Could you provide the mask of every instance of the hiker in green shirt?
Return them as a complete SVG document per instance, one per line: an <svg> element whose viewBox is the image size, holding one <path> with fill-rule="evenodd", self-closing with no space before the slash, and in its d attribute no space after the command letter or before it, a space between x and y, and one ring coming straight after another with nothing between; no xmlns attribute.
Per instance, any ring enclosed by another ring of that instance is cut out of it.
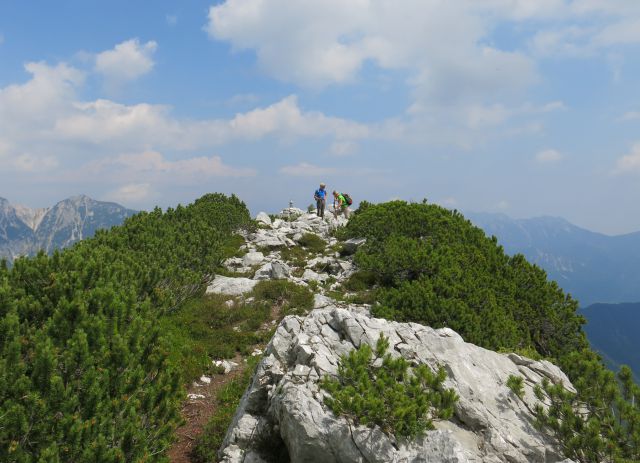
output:
<svg viewBox="0 0 640 463"><path fill-rule="evenodd" d="M337 220L338 214L342 213L348 220L350 211L349 208L349 204L343 193L338 193L335 189L333 192L334 202L333 201L334 216Z"/></svg>

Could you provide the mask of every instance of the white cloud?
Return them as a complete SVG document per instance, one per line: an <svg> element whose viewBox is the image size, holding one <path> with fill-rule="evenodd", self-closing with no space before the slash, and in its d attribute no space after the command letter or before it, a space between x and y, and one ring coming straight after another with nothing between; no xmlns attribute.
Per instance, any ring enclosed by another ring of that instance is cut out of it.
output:
<svg viewBox="0 0 640 463"><path fill-rule="evenodd" d="M253 169L243 168L236 168L226 165L219 156L205 157L204 156L171 161L166 159L161 153L154 151L145 151L138 153L121 155L115 158L101 161L99 166L115 165L123 167L125 172L137 175L156 174L169 175L173 177L186 177L190 178L199 177L240 177L255 176L257 172Z"/></svg>
<svg viewBox="0 0 640 463"><path fill-rule="evenodd" d="M370 132L366 125L343 119L327 116L317 111L302 112L299 107L297 97L292 95L266 108L259 108L243 114L236 115L229 123L229 127L238 138L259 138L274 133L293 136L333 136L337 138L365 138Z"/></svg>
<svg viewBox="0 0 640 463"><path fill-rule="evenodd" d="M563 156L560 152L554 149L546 149L537 153L535 157L536 162L545 164L556 163L562 160Z"/></svg>
<svg viewBox="0 0 640 463"><path fill-rule="evenodd" d="M125 204L140 204L156 195L149 183L139 183L137 184L131 184L123 185L106 195L106 199Z"/></svg>
<svg viewBox="0 0 640 463"><path fill-rule="evenodd" d="M547 7L534 6L534 2L497 0L484 7L473 1L446 2L404 1L400 8L396 2L382 2L329 0L322 2L301 2L293 0L274 0L268 3L261 0L228 0L210 8L206 30L212 39L229 41L235 50L255 49L259 65L269 74L279 79L313 87L354 81L365 62L374 62L379 68L406 70L414 76L412 83L422 94L440 99L457 98L471 94L475 97L488 91L493 93L526 87L536 79L535 65L522 53L497 49L482 42L490 29L493 12L516 17L540 16ZM553 0L537 3L553 5L562 2Z"/></svg>
<svg viewBox="0 0 640 463"><path fill-rule="evenodd" d="M176 25L178 21L178 19L177 15L172 15L169 14L165 15L166 24L172 27Z"/></svg>
<svg viewBox="0 0 640 463"><path fill-rule="evenodd" d="M196 121L182 121L172 117L167 106L146 104L125 105L108 100L98 100L86 103L73 103L74 113L55 122L55 132L66 139L98 144L107 143L118 146L135 146L139 148L151 145L176 149L193 149L216 145L236 140L257 140L269 136L276 136L286 140L304 137L331 137L343 140L363 138L369 136L369 128L365 125L344 119L327 116L320 112L300 110L296 95L291 95L271 105L236 114L232 119L216 119Z"/></svg>
<svg viewBox="0 0 640 463"><path fill-rule="evenodd" d="M619 158L616 163L612 173L617 174L640 173L640 141L632 146L630 153Z"/></svg>
<svg viewBox="0 0 640 463"><path fill-rule="evenodd" d="M58 166L58 160L52 156L36 156L26 153L24 153L16 157L11 164L16 170L24 172L46 172Z"/></svg>
<svg viewBox="0 0 640 463"><path fill-rule="evenodd" d="M333 143L330 148L330 154L337 156L347 156L355 153L358 149L358 144L352 141L339 140Z"/></svg>
<svg viewBox="0 0 640 463"><path fill-rule="evenodd" d="M113 49L102 52L96 55L95 62L95 71L103 75L109 84L114 85L119 85L136 79L146 74L152 70L154 66L153 55L158 47L156 41L149 41L145 44L141 44L138 39L131 39L116 45Z"/></svg>
<svg viewBox="0 0 640 463"><path fill-rule="evenodd" d="M282 174L299 177L313 177L333 175L337 174L341 171L337 168L331 167L324 167L304 162L298 164L280 167L280 171Z"/></svg>

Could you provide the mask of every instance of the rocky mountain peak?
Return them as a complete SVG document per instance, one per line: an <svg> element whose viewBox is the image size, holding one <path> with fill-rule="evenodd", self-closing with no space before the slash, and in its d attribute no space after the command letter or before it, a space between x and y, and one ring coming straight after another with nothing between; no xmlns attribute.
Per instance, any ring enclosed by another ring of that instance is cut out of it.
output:
<svg viewBox="0 0 640 463"><path fill-rule="evenodd" d="M25 206L19 205L15 205L14 208L17 216L30 228L35 232L50 208L30 208Z"/></svg>
<svg viewBox="0 0 640 463"><path fill-rule="evenodd" d="M78 195L59 202L51 208L31 208L19 205L13 206L6 199L0 198L0 258L6 258L10 261L19 256L36 254L41 248L49 253L56 249L64 248L78 241L93 235L97 229L110 227L121 224L124 220L136 212L114 203L96 201L85 195Z"/></svg>

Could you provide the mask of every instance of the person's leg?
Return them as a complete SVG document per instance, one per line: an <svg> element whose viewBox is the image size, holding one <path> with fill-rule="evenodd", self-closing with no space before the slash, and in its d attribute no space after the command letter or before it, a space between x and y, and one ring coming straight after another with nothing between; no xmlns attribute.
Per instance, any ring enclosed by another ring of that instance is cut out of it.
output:
<svg viewBox="0 0 640 463"><path fill-rule="evenodd" d="M347 219L349 219L350 211L349 207L348 206L344 208L344 217Z"/></svg>
<svg viewBox="0 0 640 463"><path fill-rule="evenodd" d="M322 216L322 204L323 200L322 199L318 199L316 200L317 212L317 216L320 217Z"/></svg>
<svg viewBox="0 0 640 463"><path fill-rule="evenodd" d="M321 212L320 217L323 218L324 218L324 215L326 203L326 199L322 199L321 202Z"/></svg>

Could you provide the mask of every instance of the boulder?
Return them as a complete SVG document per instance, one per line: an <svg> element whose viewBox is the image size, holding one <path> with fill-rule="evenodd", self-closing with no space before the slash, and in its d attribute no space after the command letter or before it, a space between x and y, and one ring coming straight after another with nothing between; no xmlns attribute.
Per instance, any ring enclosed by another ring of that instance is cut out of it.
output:
<svg viewBox="0 0 640 463"><path fill-rule="evenodd" d="M268 225L270 226L272 222L271 219L268 214L264 212L260 212L256 217L256 221L263 224Z"/></svg>
<svg viewBox="0 0 640 463"><path fill-rule="evenodd" d="M355 253L359 247L363 245L366 241L366 239L364 238L353 238L348 240L343 243L343 247L344 253L349 255Z"/></svg>
<svg viewBox="0 0 640 463"><path fill-rule="evenodd" d="M257 282L258 281L246 278L234 278L217 275L211 284L207 287L206 292L208 294L221 294L234 296L238 296L252 291Z"/></svg>
<svg viewBox="0 0 640 463"><path fill-rule="evenodd" d="M302 276L302 280L307 282L311 281L315 281L320 283L324 283L329 277L329 275L325 273L318 273L310 269L305 269L305 270Z"/></svg>
<svg viewBox="0 0 640 463"><path fill-rule="evenodd" d="M255 265L258 265L263 262L265 258L262 252L250 252L246 254L242 257L242 266L247 267L251 267Z"/></svg>
<svg viewBox="0 0 640 463"><path fill-rule="evenodd" d="M258 442L284 442L291 462L353 463L412 462L486 462L491 463L564 462L556 441L535 429L532 411L537 402L532 389L542 376L571 388L569 380L558 368L547 362L531 362L490 351L466 342L450 328L434 329L414 323L401 323L373 318L361 311L330 307L314 310L306 317L285 317L266 349L249 388L243 398L225 438L220 455L223 463L239 462L248 456L268 459L260 453ZM384 433L381 429L358 426L332 413L323 402L324 392L318 384L323 376L337 374L340 356L365 343L374 346L381 333L389 338L392 356L404 356L412 365L425 364L434 369L441 365L448 371L445 386L454 389L459 396L454 418L449 421L433 421L436 428L413 440L397 439ZM524 376L524 396L521 400L505 385L510 375ZM328 301L317 297L316 305L325 305Z"/></svg>
<svg viewBox="0 0 640 463"><path fill-rule="evenodd" d="M283 262L278 260L274 260L265 264L255 272L254 280L266 280L273 279L277 280L284 279L288 279L290 275L290 267Z"/></svg>

